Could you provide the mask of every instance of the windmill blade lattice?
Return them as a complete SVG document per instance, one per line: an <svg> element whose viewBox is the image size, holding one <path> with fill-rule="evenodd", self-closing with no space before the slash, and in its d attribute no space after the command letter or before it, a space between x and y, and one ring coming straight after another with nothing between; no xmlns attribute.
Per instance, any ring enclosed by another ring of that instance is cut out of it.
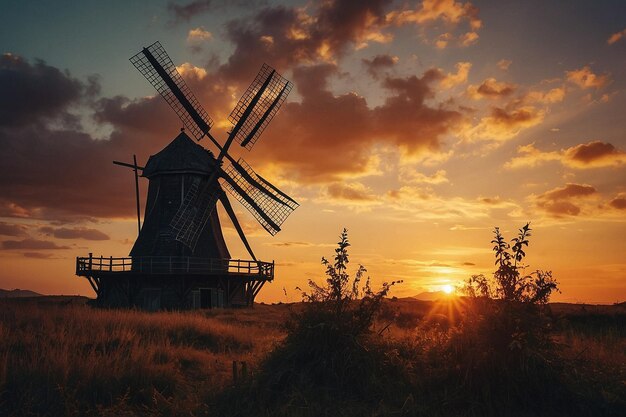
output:
<svg viewBox="0 0 626 417"><path fill-rule="evenodd" d="M212 187L207 181L193 182L186 194L180 207L172 219L170 225L176 234L175 239L186 245L193 251L199 238L200 234L216 206L217 201L222 189Z"/></svg>
<svg viewBox="0 0 626 417"><path fill-rule="evenodd" d="M213 124L212 120L191 91L161 44L157 41L130 58L131 62L156 89L176 113L192 135L199 141L209 130Z"/></svg>
<svg viewBox="0 0 626 417"><path fill-rule="evenodd" d="M228 191L245 207L246 207L255 218L270 234L274 235L280 231L280 227L287 217L300 205L284 193L254 172L254 171L243 159L239 159L237 164L232 164L225 170L225 174L229 177L223 183L223 187Z"/></svg>
<svg viewBox="0 0 626 417"><path fill-rule="evenodd" d="M240 145L250 150L253 146L279 109L292 89L292 83L285 79L270 66L263 64L262 68L230 114L229 119L235 126L235 138ZM260 98L255 97L261 92Z"/></svg>

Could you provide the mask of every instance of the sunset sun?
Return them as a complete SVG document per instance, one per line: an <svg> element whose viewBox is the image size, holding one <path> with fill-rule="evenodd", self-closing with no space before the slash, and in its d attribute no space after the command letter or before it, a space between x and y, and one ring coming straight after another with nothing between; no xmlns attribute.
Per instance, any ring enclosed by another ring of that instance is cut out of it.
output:
<svg viewBox="0 0 626 417"><path fill-rule="evenodd" d="M441 289L445 294L450 295L454 293L455 289L452 285L448 284L447 284L443 286L442 287Z"/></svg>

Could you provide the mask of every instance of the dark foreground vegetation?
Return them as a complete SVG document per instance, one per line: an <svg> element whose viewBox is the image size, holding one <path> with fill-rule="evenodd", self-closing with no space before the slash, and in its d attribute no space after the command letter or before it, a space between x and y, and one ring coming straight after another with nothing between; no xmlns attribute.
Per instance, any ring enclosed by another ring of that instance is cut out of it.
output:
<svg viewBox="0 0 626 417"><path fill-rule="evenodd" d="M0 300L0 416L14 416L398 416L626 416L626 305L594 306L544 303L558 286L547 272L525 275L516 251L528 244L500 245L501 260L493 280L478 276L468 280L467 296L431 302L386 297L395 282L372 289L361 266L352 277L347 273L349 243L344 232L333 261L325 261L326 282L312 283L303 292L304 303L285 305L257 305L252 309L186 313L172 312L155 313L92 309L80 298L47 298ZM503 282L513 283L507 293L501 292ZM233 361L237 361L237 381L233 377Z"/></svg>

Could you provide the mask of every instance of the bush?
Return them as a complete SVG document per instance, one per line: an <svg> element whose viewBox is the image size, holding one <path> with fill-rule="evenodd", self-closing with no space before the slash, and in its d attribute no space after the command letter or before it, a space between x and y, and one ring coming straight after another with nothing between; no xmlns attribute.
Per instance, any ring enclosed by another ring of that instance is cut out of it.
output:
<svg viewBox="0 0 626 417"><path fill-rule="evenodd" d="M344 228L335 252L334 263L322 258L326 276L324 286L309 280L310 292L302 291L304 304L301 311L293 313L287 324L287 336L283 343L269 355L258 377L246 390L253 400L241 405L238 413L242 415L258 415L259 408L267 410L272 415L327 415L354 415L369 414L373 408L401 407L404 399L398 396L406 380L401 369L394 364L393 359L381 340L373 337L371 326L385 296L396 282L384 283L378 291L372 290L368 277L361 286L366 269L360 264L352 279L346 270L349 262L348 250L349 244L347 232ZM236 389L232 394L238 396Z"/></svg>

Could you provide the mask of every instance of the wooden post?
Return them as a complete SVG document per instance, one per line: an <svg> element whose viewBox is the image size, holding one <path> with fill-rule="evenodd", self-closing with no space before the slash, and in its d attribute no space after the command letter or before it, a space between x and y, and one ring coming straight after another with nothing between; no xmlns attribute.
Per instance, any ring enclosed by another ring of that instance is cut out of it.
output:
<svg viewBox="0 0 626 417"><path fill-rule="evenodd" d="M91 271L92 269L93 258L93 254L91 253L89 253L89 259L88 270Z"/></svg>
<svg viewBox="0 0 626 417"><path fill-rule="evenodd" d="M114 257L110 256L110 272L114 271L113 270L113 258Z"/></svg>
<svg viewBox="0 0 626 417"><path fill-rule="evenodd" d="M133 155L134 171L135 182L136 200L137 217L138 225L138 233L139 235L141 229L140 210L139 192L138 177L138 169L136 155Z"/></svg>
<svg viewBox="0 0 626 417"><path fill-rule="evenodd" d="M242 368L241 369L241 379L243 380L247 378L247 363L244 361L242 361L241 364Z"/></svg>

